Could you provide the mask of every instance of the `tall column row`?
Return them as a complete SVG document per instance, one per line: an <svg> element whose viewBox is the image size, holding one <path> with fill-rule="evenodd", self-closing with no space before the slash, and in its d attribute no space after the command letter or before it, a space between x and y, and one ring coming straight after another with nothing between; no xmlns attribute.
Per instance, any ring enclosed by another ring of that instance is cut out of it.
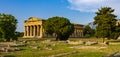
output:
<svg viewBox="0 0 120 57"><path fill-rule="evenodd" d="M72 35L69 36L71 37L83 37L83 31L79 29L75 29L75 30Z"/></svg>
<svg viewBox="0 0 120 57"><path fill-rule="evenodd" d="M24 26L24 37L40 37L41 36L40 32L41 30L40 25L36 25L32 26Z"/></svg>

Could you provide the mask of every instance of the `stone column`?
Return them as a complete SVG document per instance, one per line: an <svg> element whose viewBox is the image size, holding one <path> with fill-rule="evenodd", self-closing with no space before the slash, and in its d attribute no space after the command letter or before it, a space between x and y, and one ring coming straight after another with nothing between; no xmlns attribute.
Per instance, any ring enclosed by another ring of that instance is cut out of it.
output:
<svg viewBox="0 0 120 57"><path fill-rule="evenodd" d="M24 26L24 37L26 37L26 26Z"/></svg>
<svg viewBox="0 0 120 57"><path fill-rule="evenodd" d="M43 29L41 25L40 27L40 36L42 39L43 35Z"/></svg>
<svg viewBox="0 0 120 57"><path fill-rule="evenodd" d="M34 35L34 25L33 27L33 37Z"/></svg>
<svg viewBox="0 0 120 57"><path fill-rule="evenodd" d="M79 38L79 29L77 34L78 36Z"/></svg>
<svg viewBox="0 0 120 57"><path fill-rule="evenodd" d="M34 25L33 27L34 27L33 33L34 31L33 36L35 37L36 34L35 29L36 29Z"/></svg>
<svg viewBox="0 0 120 57"><path fill-rule="evenodd" d="M28 25L27 28L27 37L29 34Z"/></svg>
<svg viewBox="0 0 120 57"><path fill-rule="evenodd" d="M34 30L33 26L31 26L32 28L31 33L32 31L32 37L33 35L33 28Z"/></svg>
<svg viewBox="0 0 120 57"><path fill-rule="evenodd" d="M38 27L39 28L37 24L37 38L39 33L38 31Z"/></svg>
<svg viewBox="0 0 120 57"><path fill-rule="evenodd" d="M37 36L41 35L40 34L40 26L38 24L37 29Z"/></svg>
<svg viewBox="0 0 120 57"><path fill-rule="evenodd" d="M80 33L81 34L80 30L79 29L79 37L81 37Z"/></svg>
<svg viewBox="0 0 120 57"><path fill-rule="evenodd" d="M76 37L75 33L76 35L76 29L74 32L74 37Z"/></svg>
<svg viewBox="0 0 120 57"><path fill-rule="evenodd" d="M76 37L78 37L78 30L76 30Z"/></svg>
<svg viewBox="0 0 120 57"><path fill-rule="evenodd" d="M80 32L80 38L81 36L81 30Z"/></svg>
<svg viewBox="0 0 120 57"><path fill-rule="evenodd" d="M32 36L32 26L30 26L30 36Z"/></svg>
<svg viewBox="0 0 120 57"><path fill-rule="evenodd" d="M78 37L78 30L76 30L76 37Z"/></svg>
<svg viewBox="0 0 120 57"><path fill-rule="evenodd" d="M81 31L81 37L83 37L83 31Z"/></svg>
<svg viewBox="0 0 120 57"><path fill-rule="evenodd" d="M28 26L28 36L30 36L30 26Z"/></svg>

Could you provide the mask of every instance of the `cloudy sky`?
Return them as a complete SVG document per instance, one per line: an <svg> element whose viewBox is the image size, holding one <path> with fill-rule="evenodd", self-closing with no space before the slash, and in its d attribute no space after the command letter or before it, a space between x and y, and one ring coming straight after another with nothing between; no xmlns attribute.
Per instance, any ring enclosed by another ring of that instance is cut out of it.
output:
<svg viewBox="0 0 120 57"><path fill-rule="evenodd" d="M12 14L13 15L17 18L18 22L17 32L18 31L23 31L23 26L24 20L26 20L30 17L36 17L40 18L45 19L55 16L62 16L67 18L70 19L71 22L73 23L86 24L90 22L93 22L94 20L95 12L102 7L112 7L114 10L115 8L115 10L114 14L118 16L118 19L120 19L120 0L0 0L0 13Z"/></svg>
<svg viewBox="0 0 120 57"><path fill-rule="evenodd" d="M115 14L120 15L120 6L119 8L120 4L120 0L68 0L68 1L70 4L68 8L73 9L71 10L76 10L82 12L96 12L99 8L104 7L113 7L111 8L115 9Z"/></svg>

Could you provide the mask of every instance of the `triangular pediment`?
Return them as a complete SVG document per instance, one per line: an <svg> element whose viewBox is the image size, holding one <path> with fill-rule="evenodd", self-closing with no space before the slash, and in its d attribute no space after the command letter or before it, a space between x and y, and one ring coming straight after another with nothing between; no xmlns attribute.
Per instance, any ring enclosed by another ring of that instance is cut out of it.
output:
<svg viewBox="0 0 120 57"><path fill-rule="evenodd" d="M30 21L38 21L42 20L42 19L34 17L31 17L27 20Z"/></svg>

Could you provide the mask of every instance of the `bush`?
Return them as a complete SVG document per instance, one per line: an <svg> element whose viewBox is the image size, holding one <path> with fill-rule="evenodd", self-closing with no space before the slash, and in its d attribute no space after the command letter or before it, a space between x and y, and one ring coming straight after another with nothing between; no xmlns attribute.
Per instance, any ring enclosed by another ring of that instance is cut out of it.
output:
<svg viewBox="0 0 120 57"><path fill-rule="evenodd" d="M85 36L86 38L90 38L91 37L90 34L86 34Z"/></svg>

